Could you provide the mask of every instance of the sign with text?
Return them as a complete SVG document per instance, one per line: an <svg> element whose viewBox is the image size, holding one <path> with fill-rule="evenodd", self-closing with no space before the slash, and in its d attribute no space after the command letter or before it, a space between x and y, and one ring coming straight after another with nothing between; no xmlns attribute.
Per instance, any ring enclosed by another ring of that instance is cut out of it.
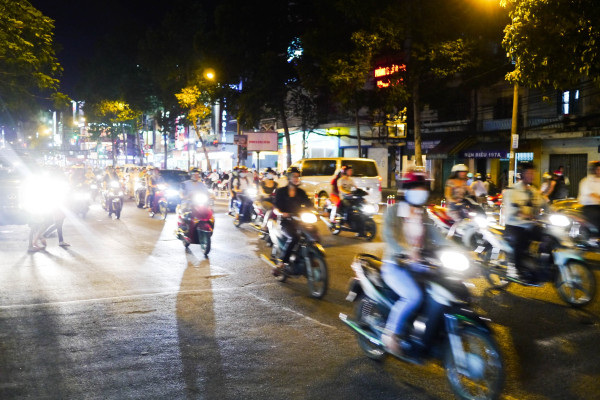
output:
<svg viewBox="0 0 600 400"><path fill-rule="evenodd" d="M474 150L472 151L463 151L460 157L467 158L490 158L507 159L509 156L509 152L505 150Z"/></svg>
<svg viewBox="0 0 600 400"><path fill-rule="evenodd" d="M246 132L245 134L248 138L248 142L247 147L248 151L278 151L278 132Z"/></svg>

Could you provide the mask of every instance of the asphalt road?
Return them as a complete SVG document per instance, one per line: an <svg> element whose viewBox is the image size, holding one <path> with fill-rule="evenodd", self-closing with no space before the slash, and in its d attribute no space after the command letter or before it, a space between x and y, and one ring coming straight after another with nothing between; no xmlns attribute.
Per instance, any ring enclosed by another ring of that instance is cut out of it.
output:
<svg viewBox="0 0 600 400"><path fill-rule="evenodd" d="M360 251L381 255L383 248L379 236L372 244L345 232L334 238L321 226L331 278L329 292L323 300L309 299L305 279L295 279L282 284L275 281L259 254L270 251L249 227L235 228L223 205L216 205L217 219L210 259L205 259L198 246L192 245L189 253L174 236L175 216L171 214L165 222L151 217L127 202L121 220L112 220L95 204L85 220L70 217L65 224L65 240L73 245L65 249L58 247L57 238L49 238L47 250L28 255L26 226L0 226L0 399L427 399L453 399L440 365L412 366L389 358L381 363L370 361L359 349L354 334L337 319L340 312L352 313L351 304L345 301L352 257ZM598 299L583 310L574 310L563 304L551 286L540 288L512 288L506 293L490 292L482 279L473 279L476 307L494 321L492 325L506 362L507 375L503 399L597 399L600 388L600 307Z"/></svg>

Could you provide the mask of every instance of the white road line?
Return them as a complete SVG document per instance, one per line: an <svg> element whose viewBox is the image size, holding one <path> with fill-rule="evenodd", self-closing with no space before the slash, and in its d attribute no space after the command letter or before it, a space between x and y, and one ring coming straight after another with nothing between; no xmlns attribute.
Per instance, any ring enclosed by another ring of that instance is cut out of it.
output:
<svg viewBox="0 0 600 400"><path fill-rule="evenodd" d="M172 291L153 292L149 293L128 295L109 297L103 297L88 299L83 299L40 303L24 304L0 305L0 309L8 309L31 308L51 306L61 305L89 303L98 302L115 301L132 299L149 297L188 294L201 293L210 291L213 292L221 292L238 291L241 289L250 289L268 286L273 286L277 283L272 283L254 284L241 287L215 288L184 290L173 289Z"/></svg>
<svg viewBox="0 0 600 400"><path fill-rule="evenodd" d="M276 308L290 312L303 318L320 325L323 326L333 329L337 329L338 328L321 322L313 318L303 314L287 307L274 305ZM247 294L253 297L254 297L260 301L271 304L273 304L273 303L266 299L262 298L257 295L253 293L249 293Z"/></svg>

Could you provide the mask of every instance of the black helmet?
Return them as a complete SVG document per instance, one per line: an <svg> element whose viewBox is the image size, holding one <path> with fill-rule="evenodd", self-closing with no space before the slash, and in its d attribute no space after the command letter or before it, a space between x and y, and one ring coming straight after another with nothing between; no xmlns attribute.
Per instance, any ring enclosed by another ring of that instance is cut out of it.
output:
<svg viewBox="0 0 600 400"><path fill-rule="evenodd" d="M270 173L275 174L275 171L271 168L270 167L268 168L264 171L265 174Z"/></svg>
<svg viewBox="0 0 600 400"><path fill-rule="evenodd" d="M301 175L301 172L299 168L294 166L287 168L286 174L289 175L293 173L297 173Z"/></svg>

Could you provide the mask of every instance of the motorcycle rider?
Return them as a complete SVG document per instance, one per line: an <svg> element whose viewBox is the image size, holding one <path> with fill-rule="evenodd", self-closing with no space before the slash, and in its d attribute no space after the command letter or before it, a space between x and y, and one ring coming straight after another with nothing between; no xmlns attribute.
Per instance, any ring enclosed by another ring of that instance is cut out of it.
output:
<svg viewBox="0 0 600 400"><path fill-rule="evenodd" d="M568 188L565 182L564 176L562 171L557 170L553 172L551 182L550 180L550 185L546 194L547 198L552 202L557 200L561 200L567 198L568 194Z"/></svg>
<svg viewBox="0 0 600 400"><path fill-rule="evenodd" d="M435 227L427 215L424 206L429 197L430 191L430 180L427 174L418 168L404 174L401 179L402 197L399 202L388 208L384 220L383 237L386 245L383 258L382 277L386 284L397 293L400 297L392 307L381 340L388 351L398 356L402 356L401 338L407 334L409 318L419 307L423 298L422 290L413 275L424 272L429 268L423 264L423 255L441 246L451 245Z"/></svg>
<svg viewBox="0 0 600 400"><path fill-rule="evenodd" d="M259 186L259 201L262 207L265 211L265 213L261 229L263 232L267 232L267 224L269 220L274 206L273 203L273 194L276 190L278 186L277 182L275 182L275 171L269 168L265 172L264 177Z"/></svg>
<svg viewBox="0 0 600 400"><path fill-rule="evenodd" d="M209 191L205 184L201 181L200 176L200 171L196 168L192 168L190 171L190 179L185 181L181 183L181 206L183 214L190 209L192 199L195 194L205 194L208 198L209 194ZM185 230L185 234L188 235L189 226L186 226Z"/></svg>
<svg viewBox="0 0 600 400"><path fill-rule="evenodd" d="M353 173L353 169L352 165L342 166L342 174L337 181L338 190L341 200L339 207L338 213L342 216L344 220L347 220L347 215L348 211L351 206L350 201L344 197L351 194L353 189L356 187L356 183L352 177Z"/></svg>
<svg viewBox="0 0 600 400"><path fill-rule="evenodd" d="M469 170L465 164L457 164L452 167L450 176L446 183L445 192L446 204L449 210L449 214L455 222L458 222L465 218L467 213L465 199L466 195L472 195L472 191L470 187L467 183L467 174Z"/></svg>
<svg viewBox="0 0 600 400"><path fill-rule="evenodd" d="M146 175L146 192L145 203L143 208L147 209L152 207L151 201L153 201L155 195L158 189L158 185L160 181L160 177L158 168L153 167L148 168L149 172Z"/></svg>
<svg viewBox="0 0 600 400"><path fill-rule="evenodd" d="M471 190L476 197L479 203L485 204L488 195L486 187L482 179L482 175L479 173L475 173L475 179L470 186Z"/></svg>
<svg viewBox="0 0 600 400"><path fill-rule="evenodd" d="M585 217L589 221L598 229L600 229L600 161L593 161L588 164L588 175L579 182L579 194L578 201L582 206L582 212Z"/></svg>
<svg viewBox="0 0 600 400"><path fill-rule="evenodd" d="M523 259L527 254L531 241L541 241L543 231L540 226L534 223L541 209L547 207L547 202L539 190L532 185L535 169L534 165L529 162L523 162L520 167L521 180L515 184L512 188L508 188L503 191L503 203L505 218L505 231L504 236L513 249L514 263L515 270L509 266L508 275L528 283L535 283L536 277L523 263ZM541 248L539 252L549 254L549 249Z"/></svg>
<svg viewBox="0 0 600 400"><path fill-rule="evenodd" d="M287 238L286 242L281 250L283 255L277 266L273 268L272 272L275 277L281 275L283 270L288 263L294 247L299 239L297 234L296 223L292 218L295 214L299 213L302 207L312 208L312 203L304 190L299 187L301 181L300 177L302 172L296 167L289 167L287 173L288 185L281 188L276 191L275 201L274 205L279 215L279 223L282 234Z"/></svg>
<svg viewBox="0 0 600 400"><path fill-rule="evenodd" d="M252 186L252 179L248 175L248 168L245 166L239 166L234 169L233 178L231 179L230 186L232 195L232 199L230 204L230 208L233 208L233 201L236 200L240 203L238 216L235 218L240 218L240 215L242 215L248 207L248 202L252 202L251 201L246 194L245 196L245 191Z"/></svg>

